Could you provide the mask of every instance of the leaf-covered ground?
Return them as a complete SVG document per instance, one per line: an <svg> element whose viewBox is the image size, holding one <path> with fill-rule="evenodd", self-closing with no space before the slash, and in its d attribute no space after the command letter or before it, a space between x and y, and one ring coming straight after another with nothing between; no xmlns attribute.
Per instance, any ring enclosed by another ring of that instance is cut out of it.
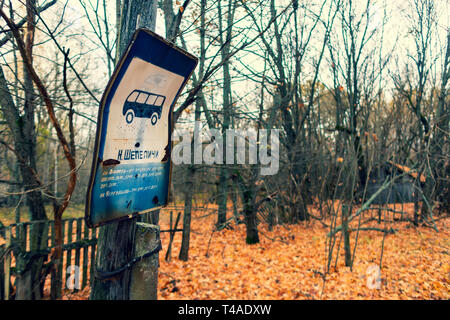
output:
<svg viewBox="0 0 450 320"><path fill-rule="evenodd" d="M196 212L193 217L189 259L186 263L177 259L181 241L181 232L175 235L170 262L166 262L164 258L169 241L169 233L162 233L163 250L160 254L159 299L376 299L450 299L449 218L436 221L439 232L427 227L414 228L411 223L399 222L388 225L398 230L395 234L389 234L385 237L379 290L376 286L376 267L380 262L383 233L375 231L360 231L353 271L344 265L343 251L342 247L335 270L335 255L331 264L333 270L323 278L327 258L326 247L326 235L329 230L317 222L311 222L308 226L304 224L277 226L270 232L265 225L260 225L260 243L255 245L245 245L245 228L243 224L233 225L233 229L212 233L215 220L213 216L205 216L205 212ZM66 299L82 299L88 297L88 289L76 295L65 295ZM167 213L161 213L161 230L169 229ZM350 244L354 244L353 233Z"/></svg>

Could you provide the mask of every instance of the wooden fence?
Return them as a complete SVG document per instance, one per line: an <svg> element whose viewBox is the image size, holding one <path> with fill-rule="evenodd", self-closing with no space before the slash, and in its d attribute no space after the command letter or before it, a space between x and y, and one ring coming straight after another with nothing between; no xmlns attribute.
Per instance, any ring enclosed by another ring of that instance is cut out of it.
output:
<svg viewBox="0 0 450 320"><path fill-rule="evenodd" d="M17 223L6 226L0 225L0 300L20 299L23 295L23 291L34 291L33 299L37 296L41 298L51 297L52 293L59 292L63 289L75 292L84 288L89 285L94 266L98 233L98 228L92 229L87 227L83 218L62 220L63 247L62 262L59 266L59 278L56 279L46 272L46 268L52 264L49 260L51 249L55 247L55 228L53 220L36 221ZM24 273L30 268L30 261L39 260L40 266L44 270L45 278L43 282L43 295L39 292L41 288L32 288L23 284ZM163 230L159 232L169 232L169 242L165 258L169 262L175 233L184 231L178 227L182 213L179 212L174 222L172 210L184 209L184 207L171 206L161 210L166 212L170 211L170 225L168 230ZM215 213L218 209L210 208L199 208L193 207L191 210L206 211L205 216ZM78 281L75 286L73 279Z"/></svg>
<svg viewBox="0 0 450 320"><path fill-rule="evenodd" d="M31 261L40 263L43 270L50 265L48 260L51 249L55 246L55 230L54 221L49 220L18 223L0 228L0 300L7 300L17 298L24 294L30 294L23 290L35 290L34 298L42 292L44 296L50 296L50 292L61 292L61 289L68 289L72 291L76 291L87 286L93 271L98 233L98 229L91 229L87 227L83 218L63 220L63 247L62 262L59 266L59 279L48 275L42 281L43 289L27 287L24 278ZM17 280L21 276L21 281Z"/></svg>

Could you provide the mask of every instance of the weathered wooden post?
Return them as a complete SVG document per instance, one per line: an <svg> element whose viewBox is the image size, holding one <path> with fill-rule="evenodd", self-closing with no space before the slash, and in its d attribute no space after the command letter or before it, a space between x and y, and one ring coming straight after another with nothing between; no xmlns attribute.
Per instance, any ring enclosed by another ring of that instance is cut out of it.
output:
<svg viewBox="0 0 450 320"><path fill-rule="evenodd" d="M99 234L97 254L95 265L97 270L107 270L111 271L116 270L129 262L135 254L135 250L141 252L146 245L148 249L153 244L151 240L145 243L146 237L136 236L136 233L140 234L142 231L141 227L136 228L137 216L130 219L112 223L102 227ZM156 20L157 0L123 0L121 8L116 8L119 10L121 19L117 22L118 28L117 57L120 57L126 48L135 30L141 27L145 27L151 30L155 31ZM131 275L138 276L129 267L126 270L109 278L102 277L98 273L92 282L92 289L90 299L99 300L127 300L131 298L130 291ZM158 283L156 278L152 280L150 276L143 277L145 281L142 285L151 288L150 292L146 290L141 291L148 296L140 296L141 299L156 299L157 295L156 290L158 288L151 283ZM136 244L135 238L140 239L139 248L135 248ZM157 269L158 265L156 263L156 271L150 274L157 274ZM139 269L139 265L132 267ZM143 264L146 262L139 262Z"/></svg>
<svg viewBox="0 0 450 320"><path fill-rule="evenodd" d="M4 267L3 277L4 283L3 282L4 292L4 300L9 300L10 296L10 286L11 264L11 256L10 252L11 240L11 228L6 228L5 233L5 239L6 241L3 254L5 255L4 258L4 263L3 267Z"/></svg>
<svg viewBox="0 0 450 320"><path fill-rule="evenodd" d="M157 253L147 257L138 262L133 266L131 274L130 293L130 300L157 300L158 268L159 262ZM159 233L160 229L159 226L147 223L137 222L136 229L136 234L135 257L139 257L157 251L160 247Z"/></svg>

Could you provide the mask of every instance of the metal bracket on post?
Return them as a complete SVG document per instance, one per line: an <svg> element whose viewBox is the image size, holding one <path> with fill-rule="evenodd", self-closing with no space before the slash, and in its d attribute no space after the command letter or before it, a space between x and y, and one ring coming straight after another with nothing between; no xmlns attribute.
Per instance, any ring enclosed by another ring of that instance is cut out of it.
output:
<svg viewBox="0 0 450 320"><path fill-rule="evenodd" d="M131 273L130 292L130 300L157 300L158 269L159 263L159 255L156 253L139 261L133 265ZM141 256L160 245L160 227L157 225L147 223L137 222L136 225L135 257Z"/></svg>

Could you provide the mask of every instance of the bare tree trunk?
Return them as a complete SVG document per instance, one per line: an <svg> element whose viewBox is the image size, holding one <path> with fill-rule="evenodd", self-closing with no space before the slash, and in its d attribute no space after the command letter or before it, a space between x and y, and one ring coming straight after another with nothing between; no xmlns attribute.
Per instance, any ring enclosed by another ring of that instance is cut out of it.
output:
<svg viewBox="0 0 450 320"><path fill-rule="evenodd" d="M192 211L192 202L194 191L194 184L195 170L193 165L189 165L187 175L187 180L185 184L185 203L183 219L183 223L182 242L180 251L179 255L179 259L183 261L187 261L188 257L190 238L191 213Z"/></svg>
<svg viewBox="0 0 450 320"><path fill-rule="evenodd" d="M47 113L52 124L56 131L58 139L63 149L70 168L69 180L64 198L60 205L55 198L53 199L55 220L55 239L56 247L52 249L52 261L60 261L62 250L61 225L57 223L61 218L64 211L68 205L76 183L75 159L71 155L70 148L63 131L56 116L54 106L47 89L33 66L32 51L34 36L36 5L36 1L32 0L26 1L27 19L27 35L24 41L16 24L6 15L4 11L0 7L0 14L5 21L12 33L22 58L23 64L25 68L24 73L28 75L32 82L28 85L30 90L34 82L45 105ZM30 261L26 261L25 266L26 266L21 275L28 286L29 280L27 272L31 272L31 283L32 287L30 290L19 288L18 292L21 292L17 298L28 299L31 295L27 292L32 291L32 298L39 299L42 291L44 282L41 278L41 272L43 260L43 256L39 256L35 261L33 256ZM32 238L37 250L41 249L41 243L45 244L47 234L45 230L46 224L39 224L30 231L30 238ZM33 180L43 189L48 189L41 182L36 172L33 168L33 162L26 163L20 155L16 153L19 159L28 169L27 171L33 176ZM30 127L34 129L34 117L31 117L19 127ZM7 117L18 117L11 105L9 110L13 113ZM12 128L13 134L16 128ZM46 219L45 212L44 213L44 219Z"/></svg>
<svg viewBox="0 0 450 320"><path fill-rule="evenodd" d="M23 63L24 107L24 112L22 116L19 113L17 107L9 93L2 70L0 70L0 87L2 87L2 110L7 121L9 127L13 134L15 150L18 160L20 173L24 186L24 191L35 190L26 193L26 202L29 209L30 216L30 220L46 220L47 218L41 191L39 190L40 184L37 174L36 151L35 102L36 97L34 93L33 81L27 66ZM38 259L31 262L27 261L18 261L18 263L28 267L24 272L18 276L16 281L18 289L18 294L15 298L21 300L40 299L40 283L41 269L43 257L39 257ZM32 51L34 42L35 16L34 12L36 4L35 0L27 0L27 20L26 35L24 41L27 58L32 64ZM43 241L42 232L42 228L38 227L32 230L30 236L36 239L38 246ZM33 290L33 288L38 288L38 290Z"/></svg>
<svg viewBox="0 0 450 320"><path fill-rule="evenodd" d="M220 0L217 2L219 18L219 41L222 47L221 53L223 62L225 61L222 67L223 71L223 113L222 133L225 134L227 129L230 128L232 104L231 82L230 67L230 61L226 58L230 55L233 24L236 5L235 1L229 1L228 3L226 12L222 13L222 4ZM223 225L226 220L229 183L229 169L225 166L221 166L219 169L218 207L218 213L217 226ZM227 138L224 134L223 142L226 147L227 144ZM223 21L223 20L226 15L226 30ZM227 158L225 162L229 162Z"/></svg>
<svg viewBox="0 0 450 320"><path fill-rule="evenodd" d="M191 158L191 163L187 169L187 182L185 196L185 204L183 220L182 242L179 257L180 260L187 261L189 256L189 252L191 225L192 202L194 194L195 185L196 166L194 156L192 153ZM206 55L205 42L205 35L206 29L205 18L206 6L207 0L201 0L200 11L200 53L198 78L194 77L194 86L197 85L198 79L202 80L204 75L205 59ZM178 25L174 25L174 19L176 19L171 7L170 1L166 1L163 5L164 7L166 26L166 37L176 37ZM191 146L191 150L196 149L195 141L200 141L200 132L201 128L198 126L201 116L201 110L206 108L204 99L197 99L195 103L195 113L194 140ZM186 50L186 45L183 37L181 37L182 43ZM200 89L198 95L203 97L202 89Z"/></svg>
<svg viewBox="0 0 450 320"><path fill-rule="evenodd" d="M348 221L349 213L349 207L347 206L343 206L342 211L342 232L344 239L344 248L345 260L345 264L347 267L351 267L352 263L351 253L350 238Z"/></svg>
<svg viewBox="0 0 450 320"><path fill-rule="evenodd" d="M445 158L449 153L449 135L445 133L449 133L450 116L449 103L447 102L448 98L448 90L447 88L450 77L450 32L447 33L447 42L443 67L443 71L436 115L436 121L435 130L430 141L430 167L433 179L427 179L425 189L427 190L432 188L432 183L434 179L435 192L433 198L435 200L439 203L439 209L444 208L449 209L450 199L450 190L447 179L450 166Z"/></svg>
<svg viewBox="0 0 450 320"><path fill-rule="evenodd" d="M248 185L249 187L243 190L244 214L245 221L246 227L246 244L254 244L259 243L259 236L257 226L257 216L256 218L257 211L255 210L256 192L256 188L254 187L256 180L258 168L252 168L252 176Z"/></svg>

